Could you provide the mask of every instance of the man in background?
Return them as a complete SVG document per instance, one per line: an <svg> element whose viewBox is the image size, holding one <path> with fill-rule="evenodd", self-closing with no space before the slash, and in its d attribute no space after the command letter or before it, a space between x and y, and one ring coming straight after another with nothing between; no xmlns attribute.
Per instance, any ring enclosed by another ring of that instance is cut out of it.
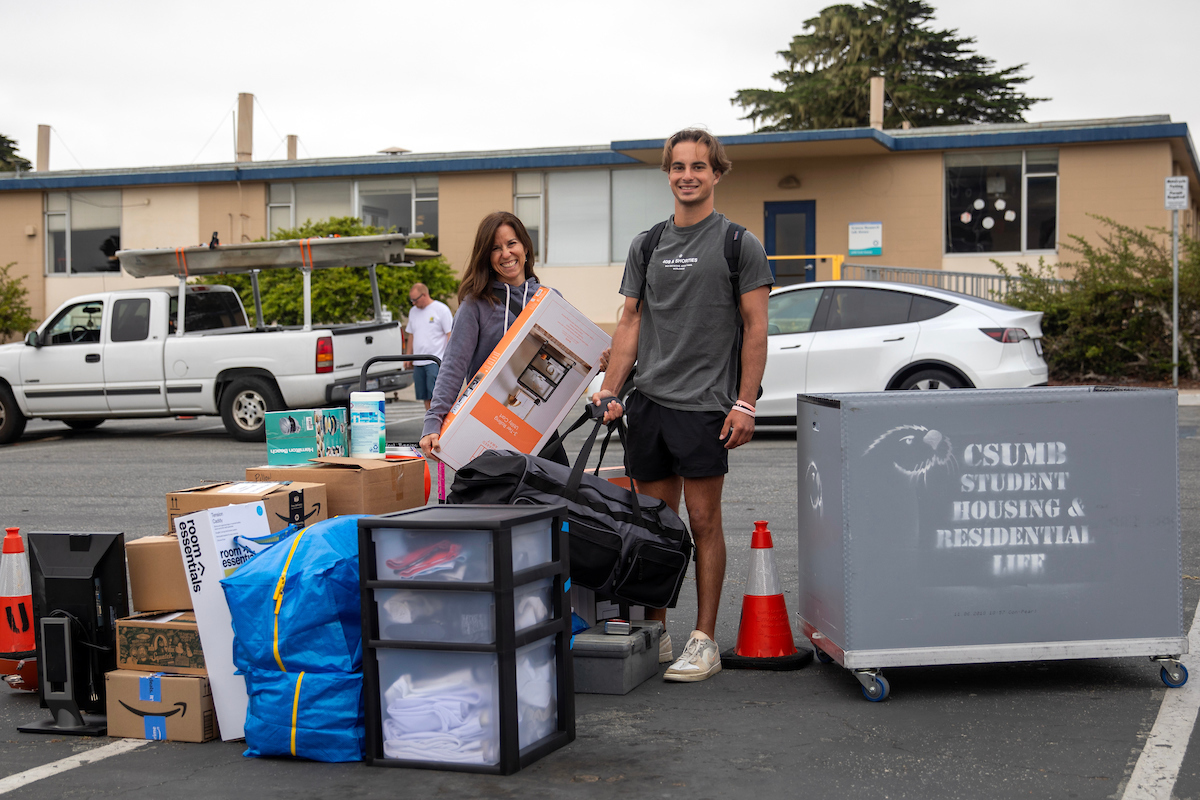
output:
<svg viewBox="0 0 1200 800"><path fill-rule="evenodd" d="M442 357L450 337L452 328L452 313L446 304L431 298L427 285L415 282L410 290L409 296L412 306L409 315L404 346L404 353L425 354ZM426 360L411 362L414 373L414 386L417 400L424 400L425 409L429 410L439 367L437 363Z"/></svg>

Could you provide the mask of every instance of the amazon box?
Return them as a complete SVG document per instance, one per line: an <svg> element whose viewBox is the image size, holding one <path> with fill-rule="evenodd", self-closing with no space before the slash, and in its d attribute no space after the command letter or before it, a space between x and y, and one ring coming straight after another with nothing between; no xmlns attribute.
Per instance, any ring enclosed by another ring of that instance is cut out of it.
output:
<svg viewBox="0 0 1200 800"><path fill-rule="evenodd" d="M225 481L172 492L166 495L168 512L169 529L174 531L176 519L209 508L257 502L263 503L270 532L274 533L292 524L306 526L326 519L329 515L326 487L320 483L300 483L287 478L240 482Z"/></svg>
<svg viewBox="0 0 1200 800"><path fill-rule="evenodd" d="M192 597L176 537L172 535L143 537L126 543L126 557L128 567L133 610L137 612L160 612L192 609Z"/></svg>
<svg viewBox="0 0 1200 800"><path fill-rule="evenodd" d="M445 418L440 433L440 459L457 470L486 450L503 449L535 454L555 432L593 377L598 373L601 355L611 344L610 336L555 292L544 287L538 290L476 374L472 377Z"/></svg>
<svg viewBox="0 0 1200 800"><path fill-rule="evenodd" d="M218 733L212 695L207 678L203 676L160 674L119 669L105 674L107 698L107 729L110 737L203 743L215 739Z"/></svg>
<svg viewBox="0 0 1200 800"><path fill-rule="evenodd" d="M341 457L322 457L302 466L276 466L266 465L246 469L247 481L300 481L324 484L329 504L328 513L330 517L351 514L379 515L421 506L427 502L424 458L398 461Z"/></svg>
<svg viewBox="0 0 1200 800"><path fill-rule="evenodd" d="M116 624L117 661L119 669L149 672L166 672L206 676L207 670L195 615L190 612L173 612L168 614L150 613L137 614L118 620ZM178 553L180 547L173 537L160 537L169 539Z"/></svg>

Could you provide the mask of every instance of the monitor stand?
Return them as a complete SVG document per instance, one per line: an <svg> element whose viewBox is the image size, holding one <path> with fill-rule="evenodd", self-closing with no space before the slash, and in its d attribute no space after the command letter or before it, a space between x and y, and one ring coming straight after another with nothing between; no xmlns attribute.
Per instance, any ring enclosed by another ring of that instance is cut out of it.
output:
<svg viewBox="0 0 1200 800"><path fill-rule="evenodd" d="M64 735L103 736L107 734L107 720L105 715L89 715L89 721L85 721L74 696L74 674L72 656L73 645L69 619L62 617L45 617L40 620L43 648L42 657L39 661L40 681L43 698L53 717L17 727L21 733L48 733Z"/></svg>

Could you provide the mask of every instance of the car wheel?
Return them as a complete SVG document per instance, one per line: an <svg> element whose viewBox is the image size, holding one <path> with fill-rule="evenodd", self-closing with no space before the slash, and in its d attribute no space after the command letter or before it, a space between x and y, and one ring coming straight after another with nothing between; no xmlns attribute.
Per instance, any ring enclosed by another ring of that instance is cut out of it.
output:
<svg viewBox="0 0 1200 800"><path fill-rule="evenodd" d="M962 388L964 383L959 378L948 372L941 370L932 369L920 371L911 375L902 382L898 388L902 390L936 390Z"/></svg>
<svg viewBox="0 0 1200 800"><path fill-rule="evenodd" d="M283 404L277 392L269 382L260 378L249 377L236 379L228 386L222 395L220 406L221 415L225 428L236 440L249 442L265 440L265 416L268 411L281 409Z"/></svg>
<svg viewBox="0 0 1200 800"><path fill-rule="evenodd" d="M10 443L19 439L25 428L27 420L21 412L12 393L6 388L0 385L0 444Z"/></svg>
<svg viewBox="0 0 1200 800"><path fill-rule="evenodd" d="M103 419L72 419L63 421L70 429L82 431L95 429L106 421Z"/></svg>

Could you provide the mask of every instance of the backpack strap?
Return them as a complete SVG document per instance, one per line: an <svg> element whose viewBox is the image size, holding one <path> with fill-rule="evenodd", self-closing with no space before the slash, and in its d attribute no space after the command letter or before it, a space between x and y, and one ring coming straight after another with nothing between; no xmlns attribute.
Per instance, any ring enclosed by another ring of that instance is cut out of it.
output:
<svg viewBox="0 0 1200 800"><path fill-rule="evenodd" d="M643 277L635 309L640 312L640 306L645 295L650 259L660 240L669 220L664 220L647 231L642 246L641 251L643 266Z"/></svg>
<svg viewBox="0 0 1200 800"><path fill-rule="evenodd" d="M728 226L724 247L724 254L729 270L735 306L740 305L740 259L742 236L746 230L744 226L733 223Z"/></svg>

